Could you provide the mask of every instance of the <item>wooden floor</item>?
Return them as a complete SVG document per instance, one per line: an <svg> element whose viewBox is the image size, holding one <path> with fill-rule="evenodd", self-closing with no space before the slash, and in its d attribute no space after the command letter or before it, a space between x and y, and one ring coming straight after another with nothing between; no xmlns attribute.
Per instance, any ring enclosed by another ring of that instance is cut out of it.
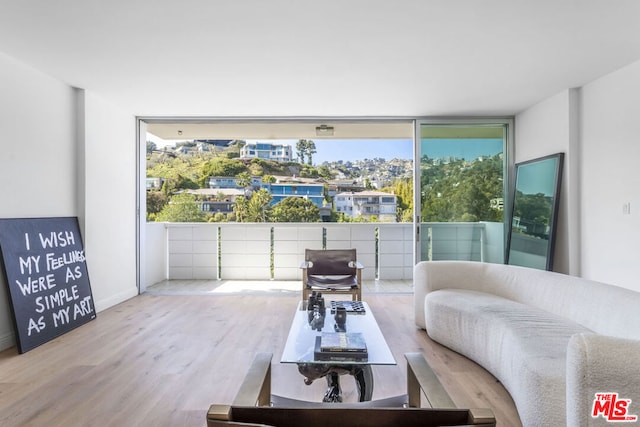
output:
<svg viewBox="0 0 640 427"><path fill-rule="evenodd" d="M204 295L227 294L267 294L271 295L281 293L287 294L294 293L301 294L301 282L293 280L179 280L173 279L159 282L146 289L146 292L158 295ZM376 280L362 280L362 289L363 295L380 294L413 294L413 280Z"/></svg>
<svg viewBox="0 0 640 427"><path fill-rule="evenodd" d="M211 403L231 403L249 363L257 351L274 353L272 391L276 394L309 400L321 400L326 384L323 380L306 387L295 365L279 363L293 313L300 297L298 293L250 294L177 295L144 294L99 313L97 319L63 336L21 355L13 348L0 353L0 426L204 426L206 411ZM429 340L427 334L414 326L412 296L405 294L372 294L365 296L398 362L398 366L374 367L374 399L401 394L406 390L406 368L403 356L405 352L422 352L458 406L465 407L492 407L500 427L518 427L520 423L513 401L497 380L471 361ZM356 393L351 377L344 377L342 383L346 401L355 401Z"/></svg>

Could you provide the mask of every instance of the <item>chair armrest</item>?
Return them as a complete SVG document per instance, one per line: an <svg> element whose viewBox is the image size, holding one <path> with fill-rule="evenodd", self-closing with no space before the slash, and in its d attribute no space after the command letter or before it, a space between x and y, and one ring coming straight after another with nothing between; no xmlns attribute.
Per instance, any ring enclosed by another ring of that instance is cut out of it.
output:
<svg viewBox="0 0 640 427"><path fill-rule="evenodd" d="M432 408L456 408L456 406L421 353L406 353L405 357L407 361L407 381L408 407L421 407L421 394L423 392Z"/></svg>
<svg viewBox="0 0 640 427"><path fill-rule="evenodd" d="M271 397L271 365L272 353L257 353L247 373L233 402L233 406L269 406Z"/></svg>
<svg viewBox="0 0 640 427"><path fill-rule="evenodd" d="M310 267L311 267L312 263L309 261L305 261L301 263L299 267L301 269L306 269Z"/></svg>
<svg viewBox="0 0 640 427"><path fill-rule="evenodd" d="M207 427L265 427L265 424L260 424L231 421L232 406L228 405L220 405L212 404L207 413Z"/></svg>
<svg viewBox="0 0 640 427"><path fill-rule="evenodd" d="M272 353L258 353L253 360L245 377L235 397L232 405L221 405L215 404L211 405L207 413L207 427L242 426L265 426L265 424L243 423L232 421L232 406L270 406L271 400L271 365Z"/></svg>
<svg viewBox="0 0 640 427"><path fill-rule="evenodd" d="M364 267L360 262L356 261L351 261L349 264L349 266L357 269L360 270L364 269Z"/></svg>
<svg viewBox="0 0 640 427"><path fill-rule="evenodd" d="M407 361L407 401L410 408L421 408L421 395L425 396L431 408L439 410L450 410L457 409L457 407L425 359L422 353L405 353L405 357ZM468 419L467 421L469 426L496 426L496 421L495 416L492 410L488 408L473 408L468 410Z"/></svg>
<svg viewBox="0 0 640 427"><path fill-rule="evenodd" d="M635 415L640 417L640 374L637 363L640 352L640 341L593 334L576 334L570 339L567 350L566 389L567 420L569 426L589 426L597 424L603 420L599 418L592 418L592 414L596 393L618 393L618 400L625 399L631 399L631 404L628 408L628 415Z"/></svg>

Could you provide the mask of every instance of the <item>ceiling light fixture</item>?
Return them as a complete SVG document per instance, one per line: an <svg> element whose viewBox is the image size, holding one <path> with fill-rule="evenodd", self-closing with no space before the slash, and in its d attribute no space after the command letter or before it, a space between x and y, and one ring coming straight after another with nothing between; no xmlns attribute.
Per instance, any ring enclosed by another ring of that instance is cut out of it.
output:
<svg viewBox="0 0 640 427"><path fill-rule="evenodd" d="M323 124L315 128L317 137L318 136L330 136L334 135L334 127L330 126L325 125L327 124Z"/></svg>

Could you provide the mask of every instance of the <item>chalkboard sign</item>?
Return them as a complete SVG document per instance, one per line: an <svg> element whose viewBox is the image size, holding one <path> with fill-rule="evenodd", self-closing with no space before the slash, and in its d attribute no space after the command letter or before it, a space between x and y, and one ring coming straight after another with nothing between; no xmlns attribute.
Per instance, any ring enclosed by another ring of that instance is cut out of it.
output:
<svg viewBox="0 0 640 427"><path fill-rule="evenodd" d="M2 254L5 276L9 290L16 331L16 336L19 353L23 353L32 349L88 322L96 317L95 309L86 266L84 250L77 219L73 217L54 218L0 219L0 249Z"/></svg>

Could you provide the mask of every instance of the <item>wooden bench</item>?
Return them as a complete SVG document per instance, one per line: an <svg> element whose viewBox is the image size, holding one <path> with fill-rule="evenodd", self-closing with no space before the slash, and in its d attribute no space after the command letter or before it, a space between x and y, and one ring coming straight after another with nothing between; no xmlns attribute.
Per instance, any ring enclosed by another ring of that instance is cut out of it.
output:
<svg viewBox="0 0 640 427"><path fill-rule="evenodd" d="M496 421L491 409L465 409L457 408L421 353L408 353L404 355L407 361L407 394L399 397L356 403L326 403L304 402L271 395L271 353L259 353L255 357L235 398L231 405L212 404L207 414L207 427L252 426L262 426L285 427L293 426L316 427L347 427L364 426L368 427L407 426L496 426ZM422 403L422 395L427 399Z"/></svg>

